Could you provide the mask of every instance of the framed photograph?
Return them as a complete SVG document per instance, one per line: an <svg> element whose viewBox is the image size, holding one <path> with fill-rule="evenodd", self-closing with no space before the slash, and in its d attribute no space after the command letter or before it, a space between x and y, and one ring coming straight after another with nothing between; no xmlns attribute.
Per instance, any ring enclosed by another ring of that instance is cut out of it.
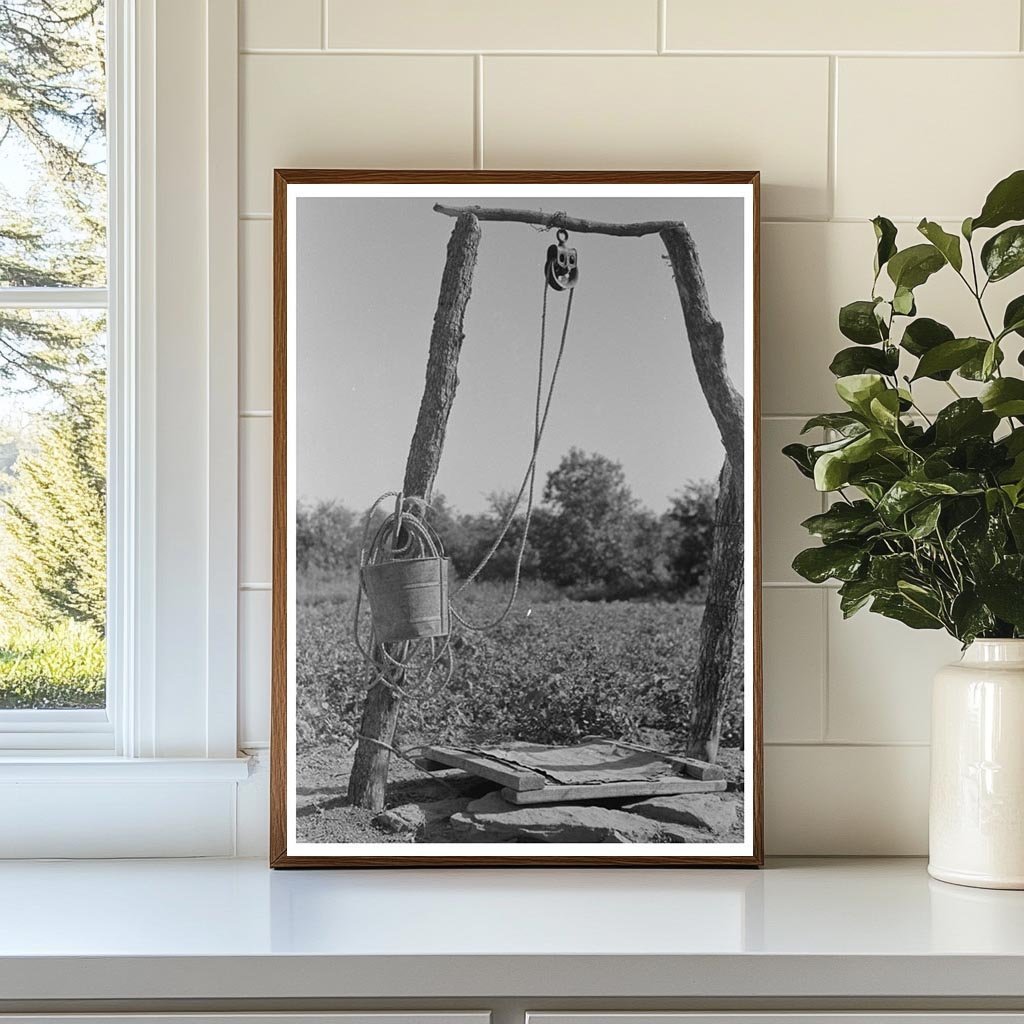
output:
<svg viewBox="0 0 1024 1024"><path fill-rule="evenodd" d="M274 430L271 864L276 867L758 865L762 864L758 342L759 177L756 172L572 172L277 170L274 206Z"/></svg>

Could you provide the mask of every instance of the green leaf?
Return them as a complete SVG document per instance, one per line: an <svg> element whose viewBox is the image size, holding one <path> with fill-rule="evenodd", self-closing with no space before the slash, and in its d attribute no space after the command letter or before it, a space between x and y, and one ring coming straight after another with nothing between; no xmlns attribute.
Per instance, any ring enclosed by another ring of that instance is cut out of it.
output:
<svg viewBox="0 0 1024 1024"><path fill-rule="evenodd" d="M870 502L861 500L852 503L836 502L825 512L808 518L801 524L808 532L820 538L827 544L861 535L879 529L879 523Z"/></svg>
<svg viewBox="0 0 1024 1024"><path fill-rule="evenodd" d="M863 479L857 480L855 484L851 483L859 489L872 504L876 505L883 495L886 488L880 484ZM854 476L860 476L859 473Z"/></svg>
<svg viewBox="0 0 1024 1024"><path fill-rule="evenodd" d="M876 502L881 500L883 493L896 482L904 478L907 468L890 460L895 450L895 446L883 451L883 458L872 460L854 467L850 477L850 483L860 489L867 495L869 483L882 485L880 490L872 489ZM907 451L900 449L905 457Z"/></svg>
<svg viewBox="0 0 1024 1024"><path fill-rule="evenodd" d="M885 264L898 251L895 242L897 234L897 228L892 222L880 215L872 219L872 223L876 238L876 248L874 268L876 278Z"/></svg>
<svg viewBox="0 0 1024 1024"><path fill-rule="evenodd" d="M942 255L946 261L958 271L962 270L962 257L959 238L947 232L937 223L923 219L918 226L918 230L929 240Z"/></svg>
<svg viewBox="0 0 1024 1024"><path fill-rule="evenodd" d="M818 584L830 578L841 580L850 580L856 577L864 563L866 556L859 545L846 542L841 542L803 550L793 560L792 567L802 577Z"/></svg>
<svg viewBox="0 0 1024 1024"><path fill-rule="evenodd" d="M869 410L874 420L886 430L896 430L899 423L899 413L901 404L899 391L891 389L884 392L871 400Z"/></svg>
<svg viewBox="0 0 1024 1024"><path fill-rule="evenodd" d="M877 433L864 433L852 441L842 452L844 460L851 466L869 459L873 454L886 446L890 442L884 435ZM895 392L887 392L886 394L895 394ZM873 400L873 406L877 400Z"/></svg>
<svg viewBox="0 0 1024 1024"><path fill-rule="evenodd" d="M978 595L997 617L1019 628L1024 630L1024 583L1003 573L999 573L979 582L977 588Z"/></svg>
<svg viewBox="0 0 1024 1024"><path fill-rule="evenodd" d="M854 439L868 432L866 428L861 428L857 433L853 433L839 437L838 439L813 445L809 449L812 462L825 453L835 452L845 448L851 444Z"/></svg>
<svg viewBox="0 0 1024 1024"><path fill-rule="evenodd" d="M954 339L955 335L948 327L930 318L921 317L906 326L900 345L913 355L919 357L923 356L926 352L944 342Z"/></svg>
<svg viewBox="0 0 1024 1024"><path fill-rule="evenodd" d="M1019 552L1024 552L1024 508L1018 507L1014 507L1007 515L1007 520L1017 548ZM1020 496L1019 492L1014 502L1020 502Z"/></svg>
<svg viewBox="0 0 1024 1024"><path fill-rule="evenodd" d="M801 473L806 477L813 478L814 474L813 462L810 456L810 450L808 446L797 443L792 443L782 448L782 454L793 462Z"/></svg>
<svg viewBox="0 0 1024 1024"><path fill-rule="evenodd" d="M916 312L916 308L913 291L903 286L899 286L895 291L892 303L892 308L895 313L904 316L913 316Z"/></svg>
<svg viewBox="0 0 1024 1024"><path fill-rule="evenodd" d="M864 424L861 419L849 413L827 413L818 415L806 421L801 431L801 435L815 428L823 428L837 430L844 433L856 427L863 428Z"/></svg>
<svg viewBox="0 0 1024 1024"><path fill-rule="evenodd" d="M1003 509L1004 503L1009 500L1007 495L999 488L988 488L985 492L985 502L987 511L991 515Z"/></svg>
<svg viewBox="0 0 1024 1024"><path fill-rule="evenodd" d="M998 342L994 341L987 346L983 357L981 371L982 379L987 380L991 378L995 369L1001 361L1001 353Z"/></svg>
<svg viewBox="0 0 1024 1024"><path fill-rule="evenodd" d="M933 482L951 487L958 495L978 494L983 493L986 483L986 479L983 473L972 471L965 471L953 470Z"/></svg>
<svg viewBox="0 0 1024 1024"><path fill-rule="evenodd" d="M1019 334L1024 330L1024 318L1006 325L1003 330L996 336L996 341L1001 341L1007 334L1015 332Z"/></svg>
<svg viewBox="0 0 1024 1024"><path fill-rule="evenodd" d="M874 313L877 300L858 300L843 306L839 313L839 329L843 336L858 344L865 345L875 344L887 339L887 332Z"/></svg>
<svg viewBox="0 0 1024 1024"><path fill-rule="evenodd" d="M844 619L849 618L864 606L879 590L877 584L870 580L855 580L843 583L838 591L840 598L840 606Z"/></svg>
<svg viewBox="0 0 1024 1024"><path fill-rule="evenodd" d="M998 281L1006 278L1024 266L1024 225L1016 225L1006 229L988 240L982 248L981 262L990 281Z"/></svg>
<svg viewBox="0 0 1024 1024"><path fill-rule="evenodd" d="M941 501L935 500L923 504L914 509L910 516L913 526L908 532L909 536L915 540L923 540L935 531L942 509Z"/></svg>
<svg viewBox="0 0 1024 1024"><path fill-rule="evenodd" d="M1000 442L1000 451L1005 457L1011 460L1009 465L1001 467L998 477L1000 484L1008 485L1003 488L1014 505L1018 504L1021 490L1024 486L1024 428L1018 428ZM1024 552L1024 544L1020 549Z"/></svg>
<svg viewBox="0 0 1024 1024"><path fill-rule="evenodd" d="M934 497L957 494L957 488L949 484L932 481L917 481L907 478L895 482L888 490L877 505L877 512L889 525L897 525L900 517L918 505Z"/></svg>
<svg viewBox="0 0 1024 1024"><path fill-rule="evenodd" d="M1002 440L1002 444L1010 455L1017 455L1024 451L1024 427L1017 427Z"/></svg>
<svg viewBox="0 0 1024 1024"><path fill-rule="evenodd" d="M930 276L942 268L946 263L945 257L932 244L919 244L900 251L889 260L887 266L888 275L896 286L912 290L927 281Z"/></svg>
<svg viewBox="0 0 1024 1024"><path fill-rule="evenodd" d="M950 616L956 629L956 637L963 642L967 643L993 629L995 625L994 619L990 611L974 592L962 592L954 599L950 612Z"/></svg>
<svg viewBox="0 0 1024 1024"><path fill-rule="evenodd" d="M985 351L973 356L964 362L956 372L962 379L984 382L990 380L995 370L1002 362L1005 355L998 345L987 344ZM991 359L991 369L986 371L986 358Z"/></svg>
<svg viewBox="0 0 1024 1024"><path fill-rule="evenodd" d="M953 402L941 410L935 418L934 425L936 441L941 445L950 445L975 436L990 437L998 425L999 417L986 411L977 398L963 398Z"/></svg>
<svg viewBox="0 0 1024 1024"><path fill-rule="evenodd" d="M972 224L974 219L969 217L964 219L961 226L961 232L964 238L969 241L971 240L973 232Z"/></svg>
<svg viewBox="0 0 1024 1024"><path fill-rule="evenodd" d="M1010 301L1007 306L1004 312L1003 320L1004 334L1013 331L1024 338L1024 294Z"/></svg>
<svg viewBox="0 0 1024 1024"><path fill-rule="evenodd" d="M877 596L872 603L872 611L889 618L897 620L914 629L937 629L944 628L941 620L909 603L903 596Z"/></svg>
<svg viewBox="0 0 1024 1024"><path fill-rule="evenodd" d="M1004 377L991 382L982 392L979 398L983 407L990 412L1001 418L1024 415L1024 380L1011 377Z"/></svg>
<svg viewBox="0 0 1024 1024"><path fill-rule="evenodd" d="M940 373L957 369L970 359L976 356L983 357L988 344L983 340L975 338L957 338L944 342L925 352L921 358L912 379L930 378L941 379Z"/></svg>
<svg viewBox="0 0 1024 1024"><path fill-rule="evenodd" d="M849 478L850 464L844 457L842 451L826 453L815 461L813 475L816 489L825 492L836 490L844 485Z"/></svg>
<svg viewBox="0 0 1024 1024"><path fill-rule="evenodd" d="M913 562L913 557L908 553L896 553L873 556L869 566L868 578L878 586L892 590L896 589L899 581L909 572Z"/></svg>
<svg viewBox="0 0 1024 1024"><path fill-rule="evenodd" d="M835 384L838 396L857 412L865 415L872 399L886 390L886 386L883 378L876 374L867 373L847 376L838 379Z"/></svg>
<svg viewBox="0 0 1024 1024"><path fill-rule="evenodd" d="M985 201L981 213L970 221L970 233L979 228L995 228L1008 221L1024 220L1024 170L1017 170L1001 181L991 190Z"/></svg>
<svg viewBox="0 0 1024 1024"><path fill-rule="evenodd" d="M883 348L851 347L840 350L832 360L829 369L837 377L859 374L872 369L890 376L897 371L899 363L899 352L896 347L887 345Z"/></svg>

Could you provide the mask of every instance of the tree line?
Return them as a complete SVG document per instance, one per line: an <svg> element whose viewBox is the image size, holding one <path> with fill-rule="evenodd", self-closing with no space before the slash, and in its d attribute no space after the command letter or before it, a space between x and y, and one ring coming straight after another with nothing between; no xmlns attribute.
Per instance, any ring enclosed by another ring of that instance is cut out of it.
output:
<svg viewBox="0 0 1024 1024"><path fill-rule="evenodd" d="M0 436L0 648L7 627L57 629L70 620L87 625L102 637L105 627L106 491L106 387L105 318L102 314L7 308L0 311L0 419L19 413L29 419L15 434ZM10 164L19 165L31 187L13 192L10 182L0 183L0 287L80 287L106 284L106 108L104 12L103 0L3 0L0 7L0 146Z"/></svg>
<svg viewBox="0 0 1024 1024"><path fill-rule="evenodd" d="M668 509L659 515L644 507L630 490L621 464L604 456L572 448L546 477L541 499L533 513L522 565L522 577L553 583L575 598L598 600L684 597L701 592L711 556L717 485L707 481L690 482L670 498ZM364 526L364 515L332 500L299 504L296 515L296 557L298 571L346 575L356 573ZM515 494L495 493L489 496L487 511L474 514L459 513L441 496L434 495L429 516L458 575L464 578L485 558L515 502ZM501 545L479 575L480 580L512 579L525 522L525 506L521 504Z"/></svg>

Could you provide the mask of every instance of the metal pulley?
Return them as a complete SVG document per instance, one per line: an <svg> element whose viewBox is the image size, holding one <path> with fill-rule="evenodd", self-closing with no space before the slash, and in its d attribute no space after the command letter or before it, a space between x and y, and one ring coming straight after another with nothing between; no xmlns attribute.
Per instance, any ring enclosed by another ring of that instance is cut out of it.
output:
<svg viewBox="0 0 1024 1024"><path fill-rule="evenodd" d="M566 245L568 234L565 229L558 229L556 237L558 243L548 246L545 268L545 276L548 284L553 290L560 291L572 289L577 283L579 274L577 250Z"/></svg>

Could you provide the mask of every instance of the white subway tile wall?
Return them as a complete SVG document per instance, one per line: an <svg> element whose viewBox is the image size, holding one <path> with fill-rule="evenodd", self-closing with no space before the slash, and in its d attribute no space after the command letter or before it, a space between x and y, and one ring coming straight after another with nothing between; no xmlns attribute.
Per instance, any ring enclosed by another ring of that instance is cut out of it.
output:
<svg viewBox="0 0 1024 1024"><path fill-rule="evenodd" d="M546 0L520 0L516 2L482 3L478 0L366 0L327 0L327 46L335 48L393 50L546 51L565 52L595 50L657 52L658 37L657 0L563 0L556 4Z"/></svg>
<svg viewBox="0 0 1024 1024"><path fill-rule="evenodd" d="M761 169L763 208L768 216L821 217L828 211L828 59L824 57L762 58L593 56L502 56L483 58L482 143L484 166L491 168L614 168ZM566 91L584 103L550 101Z"/></svg>
<svg viewBox="0 0 1024 1024"><path fill-rule="evenodd" d="M1019 58L977 58L925 57L906 61L873 58L839 59L837 75L837 150L834 213L847 217L871 217L883 209L891 216L918 220L924 212L933 220L949 219L962 220L996 180L1019 167L1024 146L1024 62ZM888 142L884 127L896 105L905 114L907 135ZM936 148L954 162L954 169L936 166Z"/></svg>
<svg viewBox="0 0 1024 1024"><path fill-rule="evenodd" d="M272 289L272 225L269 219L241 221L239 228L239 273L240 279L239 328L243 341L239 354L239 409L249 412L269 412L272 407L272 322L267 310L267 301Z"/></svg>
<svg viewBox="0 0 1024 1024"><path fill-rule="evenodd" d="M669 51L817 51L844 53L853 51L884 52L968 51L995 52L1017 51L1019 0L983 0L969 4L954 0L860 0L856 4L823 3L819 0L785 0L775 3L754 4L744 0L667 0L666 46Z"/></svg>
<svg viewBox="0 0 1024 1024"><path fill-rule="evenodd" d="M322 44L322 0L287 0L286 4L278 0L243 0L240 10L239 39L240 46L244 49L276 48L319 49Z"/></svg>
<svg viewBox="0 0 1024 1024"><path fill-rule="evenodd" d="M268 741L270 565L271 363L270 223L272 170L276 166L761 169L763 186L762 382L764 629L767 850L774 854L921 854L927 846L928 685L935 667L957 656L957 645L941 634L909 630L873 615L842 621L833 589L808 586L788 564L805 539L798 521L822 508L822 501L778 452L799 433L802 416L834 405L827 363L842 343L835 326L838 307L869 289L873 235L866 218L885 212L911 237L921 215L954 223L973 212L994 180L1024 163L1024 75L1020 0L979 0L972 4L867 0L849 9L802 0L757 6L741 0L569 0L556 6L535 0L442 0L428 6L414 0L240 0L241 310L240 733L249 747ZM918 292L921 312L975 331L971 303L950 275L939 275ZM946 403L944 387L925 394L926 412Z"/></svg>

